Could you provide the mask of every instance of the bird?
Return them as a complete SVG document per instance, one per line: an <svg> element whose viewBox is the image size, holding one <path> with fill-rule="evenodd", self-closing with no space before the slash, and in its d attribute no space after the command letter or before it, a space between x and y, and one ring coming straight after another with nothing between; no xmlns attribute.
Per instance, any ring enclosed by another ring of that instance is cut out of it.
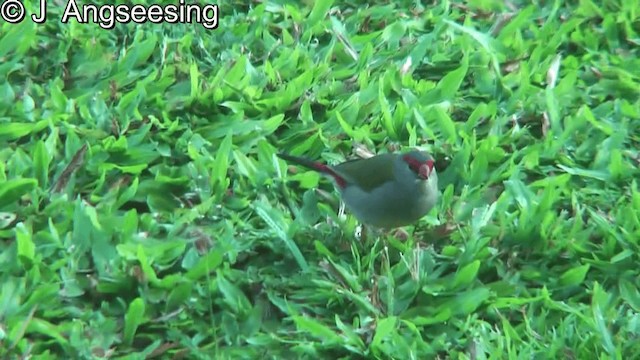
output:
<svg viewBox="0 0 640 360"><path fill-rule="evenodd" d="M346 207L356 218L361 223L370 227L381 229L392 229L406 226L415 223L434 207L439 197L437 172L434 166L434 158L428 153L417 149L402 153L382 153L369 158L351 160L332 166L304 158L278 152L278 157L284 160L318 172L332 179Z"/></svg>

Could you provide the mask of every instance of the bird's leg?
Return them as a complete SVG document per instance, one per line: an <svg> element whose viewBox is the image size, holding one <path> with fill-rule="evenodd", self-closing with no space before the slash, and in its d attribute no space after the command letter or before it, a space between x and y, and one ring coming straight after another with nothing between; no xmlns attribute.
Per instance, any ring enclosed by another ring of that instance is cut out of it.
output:
<svg viewBox="0 0 640 360"><path fill-rule="evenodd" d="M368 240L382 237L385 235L385 231L363 224L361 224L356 227L355 236L359 239L361 243L365 244Z"/></svg>
<svg viewBox="0 0 640 360"><path fill-rule="evenodd" d="M338 212L338 218L342 220L345 219L345 206L344 202L340 201L340 204Z"/></svg>

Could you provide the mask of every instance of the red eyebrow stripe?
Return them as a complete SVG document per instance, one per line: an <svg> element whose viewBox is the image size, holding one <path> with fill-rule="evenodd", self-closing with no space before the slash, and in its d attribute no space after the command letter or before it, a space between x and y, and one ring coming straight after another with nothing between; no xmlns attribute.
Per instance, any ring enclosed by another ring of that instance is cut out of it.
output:
<svg viewBox="0 0 640 360"><path fill-rule="evenodd" d="M415 167L417 169L422 164L414 158L408 155L404 155L403 158L411 167Z"/></svg>
<svg viewBox="0 0 640 360"><path fill-rule="evenodd" d="M417 171L423 163L408 155L404 155L403 158L410 166L413 169ZM434 161L429 159L424 162L429 168L430 171L433 171Z"/></svg>
<svg viewBox="0 0 640 360"><path fill-rule="evenodd" d="M429 170L432 171L434 166L434 161L432 160L427 160L426 163L429 167Z"/></svg>

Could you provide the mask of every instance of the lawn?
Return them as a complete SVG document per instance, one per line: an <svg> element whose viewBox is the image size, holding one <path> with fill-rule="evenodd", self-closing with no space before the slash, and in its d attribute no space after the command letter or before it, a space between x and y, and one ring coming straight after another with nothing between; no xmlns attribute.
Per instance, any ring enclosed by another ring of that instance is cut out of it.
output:
<svg viewBox="0 0 640 360"><path fill-rule="evenodd" d="M219 1L219 27L210 30L199 24L117 24L109 31L95 23L61 22L66 0L48 2L46 23L0 21L0 359L630 359L640 357L640 8L637 0L523 1L480 0L431 2L296 1ZM279 151L332 164L370 154L405 151L417 147L430 152L436 160L441 196L435 208L418 222L405 228L406 237L392 232L356 237L357 221L349 212L339 214L340 200L330 180L275 157ZM26 9L37 14L35 0Z"/></svg>

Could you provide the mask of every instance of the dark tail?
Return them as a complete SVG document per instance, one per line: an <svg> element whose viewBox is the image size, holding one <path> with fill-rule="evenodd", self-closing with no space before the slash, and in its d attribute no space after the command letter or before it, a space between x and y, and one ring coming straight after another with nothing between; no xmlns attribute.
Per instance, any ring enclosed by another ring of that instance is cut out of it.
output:
<svg viewBox="0 0 640 360"><path fill-rule="evenodd" d="M322 172L326 172L326 166L323 164L309 160L310 159L303 158L281 153L277 154L277 156L284 160L300 165L309 169L318 171Z"/></svg>
<svg viewBox="0 0 640 360"><path fill-rule="evenodd" d="M335 172L332 168L324 164L307 159L286 154L279 153L277 156L284 160L300 165L309 169L317 171L323 174L331 176L336 182L339 187L343 188L348 184L343 177Z"/></svg>

